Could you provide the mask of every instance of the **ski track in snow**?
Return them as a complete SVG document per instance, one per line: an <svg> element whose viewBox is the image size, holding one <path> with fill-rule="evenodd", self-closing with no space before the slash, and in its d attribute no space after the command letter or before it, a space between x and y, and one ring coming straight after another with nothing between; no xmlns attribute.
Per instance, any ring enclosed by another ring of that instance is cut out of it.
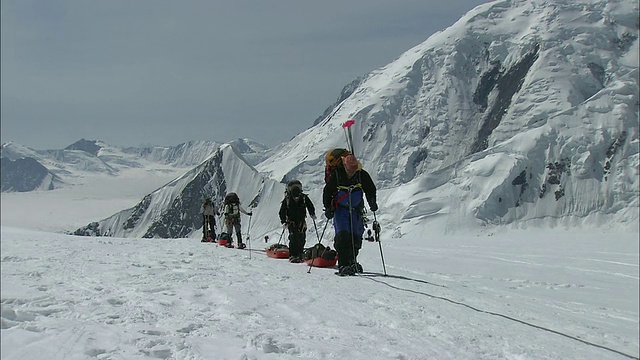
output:
<svg viewBox="0 0 640 360"><path fill-rule="evenodd" d="M454 255L451 249L417 248L398 257L396 243L385 247L389 277L382 274L378 245L364 244L362 259L366 274L347 278L334 276L335 269L312 268L310 274L306 265L268 258L261 253L228 249L190 239L164 240L71 237L66 235L2 230L2 359L15 359L323 359L618 359L627 357L559 335L553 331L638 357L638 311L623 300L606 306L601 297L583 298L600 291L590 277L615 275L609 271L583 272L581 281L548 283L516 275L520 266L534 267L534 272L550 273L541 253L538 261L506 261L490 252L473 256L465 249ZM449 266L444 272L427 272L429 257L437 257L439 252L467 259L476 271L493 262L512 269L499 278ZM637 264L626 264L627 275L637 274ZM421 267L411 259L423 255ZM617 285L635 283L623 277ZM549 330L538 329L519 322L526 322ZM588 260L591 264L618 265Z"/></svg>

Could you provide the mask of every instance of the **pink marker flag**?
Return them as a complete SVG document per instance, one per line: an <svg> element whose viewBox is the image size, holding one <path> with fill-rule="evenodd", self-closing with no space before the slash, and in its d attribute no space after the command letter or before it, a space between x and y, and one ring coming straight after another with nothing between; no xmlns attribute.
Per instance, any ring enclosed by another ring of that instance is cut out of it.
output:
<svg viewBox="0 0 640 360"><path fill-rule="evenodd" d="M355 122L356 121L352 119L350 120L349 120L342 124L342 127L345 128L350 128Z"/></svg>

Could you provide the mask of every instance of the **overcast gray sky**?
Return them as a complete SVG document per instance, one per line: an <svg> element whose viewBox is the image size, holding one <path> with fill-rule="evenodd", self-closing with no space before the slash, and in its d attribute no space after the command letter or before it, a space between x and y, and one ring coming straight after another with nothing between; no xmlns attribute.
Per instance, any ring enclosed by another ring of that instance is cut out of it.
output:
<svg viewBox="0 0 640 360"><path fill-rule="evenodd" d="M76 0L1 0L1 141L13 141L37 149L61 149L81 138L103 140L110 144L124 146L155 145L176 145L187 140L208 140L225 141L245 136L273 147L307 128L339 95L343 87L357 77L387 64L437 31L448 27L468 11L485 0L244 0L222 1L120 0L98 1Z"/></svg>

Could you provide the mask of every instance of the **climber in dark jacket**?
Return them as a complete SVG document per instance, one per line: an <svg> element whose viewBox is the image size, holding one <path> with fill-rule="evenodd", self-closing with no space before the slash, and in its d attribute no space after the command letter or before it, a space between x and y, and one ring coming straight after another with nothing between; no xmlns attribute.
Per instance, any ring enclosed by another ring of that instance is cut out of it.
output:
<svg viewBox="0 0 640 360"><path fill-rule="evenodd" d="M323 190L323 203L326 217L333 220L335 232L335 248L338 253L339 274L344 275L352 275L356 272L362 272L362 267L357 262L358 252L362 245L362 239L364 232L363 214L365 196L372 212L379 210L376 200L377 189L369 173L364 170L353 154L349 154L342 159L342 165L332 172Z"/></svg>
<svg viewBox="0 0 640 360"><path fill-rule="evenodd" d="M282 224L289 232L289 248L290 254L289 261L297 263L302 261L302 256L306 239L307 224L305 219L308 211L311 218L315 221L316 217L315 208L308 196L302 192L302 184L297 180L293 180L288 183L286 192L279 211L279 217Z"/></svg>

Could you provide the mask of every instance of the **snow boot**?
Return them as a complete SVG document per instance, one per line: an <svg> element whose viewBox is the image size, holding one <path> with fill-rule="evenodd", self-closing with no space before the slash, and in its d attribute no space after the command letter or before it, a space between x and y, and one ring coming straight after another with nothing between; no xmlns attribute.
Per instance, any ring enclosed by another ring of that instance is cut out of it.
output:
<svg viewBox="0 0 640 360"><path fill-rule="evenodd" d="M245 249L246 247L246 245L244 243L240 242L237 247L239 249Z"/></svg>
<svg viewBox="0 0 640 360"><path fill-rule="evenodd" d="M356 274L356 272L353 266L352 265L348 265L346 266L340 266L337 275L342 276L351 276Z"/></svg>

